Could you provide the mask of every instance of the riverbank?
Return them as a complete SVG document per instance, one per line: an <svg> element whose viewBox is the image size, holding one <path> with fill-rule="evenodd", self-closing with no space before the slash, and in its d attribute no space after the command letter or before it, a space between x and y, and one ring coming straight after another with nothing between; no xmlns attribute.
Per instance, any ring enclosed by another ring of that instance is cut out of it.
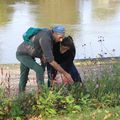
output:
<svg viewBox="0 0 120 120"><path fill-rule="evenodd" d="M18 91L19 73L19 65L4 65L1 67L1 71L2 77L6 77L1 79L7 84L3 84L6 85L5 93L3 90L5 89L0 89L0 98L2 105L1 103L0 110L1 114L0 115L0 119L10 119L31 120L49 120L64 119L87 120L91 119L100 120L114 119L119 120L120 116L119 108L120 104L120 75L119 77L120 70L120 66L116 66L116 70L109 72L108 70L113 70L111 65L107 66L103 65L99 65L95 64L93 68L93 65L88 65L78 66L76 67L81 69L85 78L85 74L86 76L85 80L90 77L89 81L85 81L83 86L80 85L82 84L74 84L66 86L60 86L54 87L54 89L49 90L47 87L43 86L42 91L40 94L36 94L37 90L35 79L35 75L33 71L31 71L27 85L27 89L26 92L33 91L35 91L28 94L25 94L17 95ZM99 79L98 76L103 73L102 79ZM102 69L107 67L107 71L103 71ZM17 75L13 77L12 72ZM91 74L89 73L91 73L95 76L91 76ZM16 79L16 81L12 79L12 78ZM86 72L86 74L84 70L88 71ZM18 78L17 80L17 76L18 74ZM96 75L97 77L97 78L95 78ZM14 97L10 97L13 96L14 94Z"/></svg>
<svg viewBox="0 0 120 120"><path fill-rule="evenodd" d="M0 83L1 87L5 88L6 92L5 90L6 94L14 96L13 95L19 94L18 93L18 88L20 76L20 71L19 69L20 65L18 64L0 64ZM34 89L36 90L37 87L36 82L35 73L32 71L30 71L28 83L27 81L27 88L26 86L27 91L30 91Z"/></svg>
<svg viewBox="0 0 120 120"><path fill-rule="evenodd" d="M111 71L112 69L112 64L116 62L120 61L120 58L116 57L112 58L103 58L105 59L101 58L93 59L75 60L75 65L76 65L82 79L82 81L84 81L88 79L89 77L94 75L94 79L97 75L97 77L101 75L102 71L106 69L106 70ZM7 91L5 91L9 94L19 93L18 92L18 87L20 76L20 71L19 69L20 65L18 64L0 64L0 84L1 86L6 88ZM37 89L36 79L36 76L34 71L30 70L29 76L29 80L28 80L26 88L28 90L26 91L35 90ZM45 83L47 83L47 74L46 72L48 71L45 71Z"/></svg>

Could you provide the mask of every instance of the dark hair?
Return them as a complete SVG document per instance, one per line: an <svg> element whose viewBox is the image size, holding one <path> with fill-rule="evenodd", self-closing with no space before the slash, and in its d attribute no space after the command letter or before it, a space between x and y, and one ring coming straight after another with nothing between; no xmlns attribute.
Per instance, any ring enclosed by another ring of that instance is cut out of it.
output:
<svg viewBox="0 0 120 120"><path fill-rule="evenodd" d="M61 45L66 46L71 48L73 45L74 47L73 38L70 36L66 37L65 37L61 43Z"/></svg>

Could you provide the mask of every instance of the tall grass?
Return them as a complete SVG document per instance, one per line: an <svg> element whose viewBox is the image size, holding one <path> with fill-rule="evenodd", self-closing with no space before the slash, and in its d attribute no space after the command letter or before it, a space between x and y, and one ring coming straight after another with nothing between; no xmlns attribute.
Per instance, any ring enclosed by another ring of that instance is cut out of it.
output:
<svg viewBox="0 0 120 120"><path fill-rule="evenodd" d="M77 83L66 85L62 85L58 86L56 85L51 89L43 85L40 93L34 93L36 92L24 94L26 93L24 93L10 98L10 97L5 96L5 88L0 89L0 119L28 119L33 118L33 117L37 119L53 117L59 115L67 115L76 113L81 113L81 114L85 111L93 111L97 109L101 109L103 108L105 109L111 107L116 107L120 106L120 63L115 63L117 64L112 64L108 67L109 66L105 66L100 72L94 73L95 71L90 73L84 82L84 84ZM120 113L116 115L120 116Z"/></svg>

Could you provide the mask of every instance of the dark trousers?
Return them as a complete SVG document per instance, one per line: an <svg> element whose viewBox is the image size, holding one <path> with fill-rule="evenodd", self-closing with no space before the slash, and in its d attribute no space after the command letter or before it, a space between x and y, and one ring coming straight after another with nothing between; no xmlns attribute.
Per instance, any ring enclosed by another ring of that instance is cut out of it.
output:
<svg viewBox="0 0 120 120"><path fill-rule="evenodd" d="M57 75L57 71L48 63L46 65L47 69L48 79L48 87L52 86L51 85L51 80L55 79L56 75Z"/></svg>
<svg viewBox="0 0 120 120"><path fill-rule="evenodd" d="M17 53L16 54L17 59L20 61L20 77L19 88L19 92L25 91L26 84L28 79L29 70L31 69L35 71L36 73L37 83L39 88L41 85L42 84L44 84L44 73L43 69L39 64L35 62L34 58L32 58L32 57L28 55L25 55Z"/></svg>
<svg viewBox="0 0 120 120"><path fill-rule="evenodd" d="M81 82L82 84L82 81L79 73L77 69L74 64L70 65L72 66L68 68L66 66L61 64L61 66L64 70L70 74L74 82ZM48 62L47 65L45 66L47 66L48 80L48 87L50 87L50 81L54 79L57 73L57 72Z"/></svg>
<svg viewBox="0 0 120 120"><path fill-rule="evenodd" d="M77 69L73 63L69 70L67 70L68 72L71 76L75 83L76 82L81 82L82 84L82 81L79 73ZM64 70L64 67L63 68Z"/></svg>

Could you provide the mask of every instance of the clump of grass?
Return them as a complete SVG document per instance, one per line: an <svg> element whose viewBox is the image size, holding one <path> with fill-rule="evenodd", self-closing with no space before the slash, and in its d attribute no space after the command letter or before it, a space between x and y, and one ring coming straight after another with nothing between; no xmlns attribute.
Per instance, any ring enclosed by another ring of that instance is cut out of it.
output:
<svg viewBox="0 0 120 120"><path fill-rule="evenodd" d="M118 63L117 63L110 65L111 69L110 70L108 66L106 69L106 67L101 71L100 76L96 77L95 75L95 77L93 76L86 81L85 81L84 85L85 83L86 88L92 99L95 99L104 104L104 106L115 106L120 105L120 78L119 71L120 73L120 64ZM93 81L92 77L96 78ZM99 73L98 74L99 76Z"/></svg>
<svg viewBox="0 0 120 120"><path fill-rule="evenodd" d="M0 76L0 86L4 88L6 94L8 97L11 93L11 86L10 82L11 76L10 71L6 69L6 70L2 67L0 70L1 71L0 74L1 78Z"/></svg>

